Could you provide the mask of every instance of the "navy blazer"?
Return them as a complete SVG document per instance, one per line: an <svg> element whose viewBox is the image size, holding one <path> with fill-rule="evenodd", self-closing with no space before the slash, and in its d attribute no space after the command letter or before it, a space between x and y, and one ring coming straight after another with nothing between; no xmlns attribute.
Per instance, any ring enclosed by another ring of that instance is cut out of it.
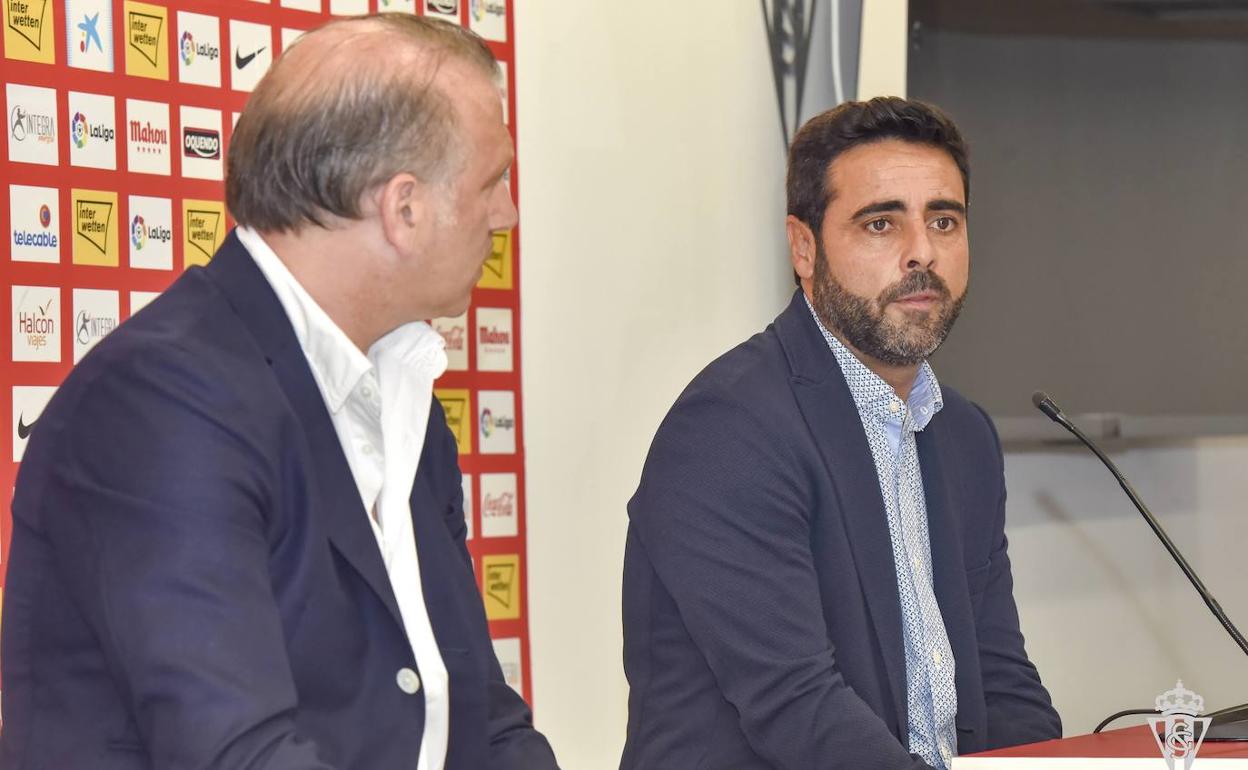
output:
<svg viewBox="0 0 1248 770"><path fill-rule="evenodd" d="M154 302L103 340L71 373L40 417L19 469L2 628L3 712L0 765L8 770L116 770L204 768L286 770L415 770L425 721L423 694L407 694L395 681L400 668L417 668L379 550L332 422L283 307L232 232L209 267L190 269ZM494 653L468 553L455 441L435 398L411 502L425 601L450 680L450 731L446 770L556 768L548 743L533 729L528 707L505 683Z"/></svg>
<svg viewBox="0 0 1248 770"><path fill-rule="evenodd" d="M874 460L851 393L799 290L774 324L709 365L680 396L656 435L630 510L623 588L624 663L631 689L623 770L884 769L927 767L905 748L908 724L902 622L891 543ZM985 413L946 387L943 409L917 437L929 519L934 585L956 662L958 749L963 753L1057 737L1061 724L1025 650L1014 602L1004 526L1003 458L995 432Z"/></svg>

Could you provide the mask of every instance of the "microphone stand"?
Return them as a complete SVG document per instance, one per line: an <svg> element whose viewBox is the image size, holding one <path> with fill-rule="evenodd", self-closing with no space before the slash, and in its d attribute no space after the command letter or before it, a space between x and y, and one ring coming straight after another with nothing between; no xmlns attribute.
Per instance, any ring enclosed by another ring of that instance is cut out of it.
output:
<svg viewBox="0 0 1248 770"><path fill-rule="evenodd" d="M1036 391L1032 398L1034 405L1047 416L1068 431L1092 451L1114 476L1121 487L1218 621L1244 653L1248 656L1248 641L1236 627L1181 553L1162 526L1117 467L1102 450L1071 421L1048 395L1041 391ZM1203 738L1208 741L1248 741L1248 703L1209 713L1211 722Z"/></svg>

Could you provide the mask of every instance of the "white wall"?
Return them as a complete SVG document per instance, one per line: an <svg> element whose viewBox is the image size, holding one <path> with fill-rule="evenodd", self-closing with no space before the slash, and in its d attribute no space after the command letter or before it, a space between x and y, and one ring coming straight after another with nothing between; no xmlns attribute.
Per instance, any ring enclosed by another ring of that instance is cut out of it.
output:
<svg viewBox="0 0 1248 770"><path fill-rule="evenodd" d="M525 408L530 620L536 717L568 769L617 767L624 736L627 690L621 664L620 583L627 505L657 423L689 379L707 362L764 325L781 309L792 285L783 248L783 147L759 4L703 0L643 7L635 3L515 2L521 238L522 370Z"/></svg>
<svg viewBox="0 0 1248 770"><path fill-rule="evenodd" d="M615 768L624 736L627 691L622 672L619 600L626 507L655 427L682 387L704 363L764 325L780 308L792 285L783 255L781 138L761 15L757 3L702 0L639 9L634 3L556 3L516 2L518 130L521 191L523 368L528 484L529 589L534 694L538 726L549 735L565 768ZM1248 699L1248 666L1203 608L1114 484L1090 457L1072 450L1008 455L1010 538L1024 632L1071 735L1089 731L1101 717L1120 708L1145 707L1178 677L1217 707ZM1241 548L1247 542L1248 440L1220 439L1167 447L1136 448L1116 455L1232 616L1248 627L1248 596L1242 591Z"/></svg>

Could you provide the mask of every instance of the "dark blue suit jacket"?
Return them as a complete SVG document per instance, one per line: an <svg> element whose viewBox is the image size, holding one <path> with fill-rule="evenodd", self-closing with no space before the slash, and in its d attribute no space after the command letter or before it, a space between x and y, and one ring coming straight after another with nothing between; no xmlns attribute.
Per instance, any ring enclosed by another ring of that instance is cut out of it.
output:
<svg viewBox="0 0 1248 770"><path fill-rule="evenodd" d="M629 511L630 521L624 568L624 661L631 688L623 770L750 770L756 768L925 768L904 748L907 731L906 674L898 590L886 515L873 458L847 383L799 292L773 325L708 366L682 394L658 431ZM1057 737L1061 726L1022 642L1003 527L1005 494L1001 448L987 415L947 387L942 410L917 437L929 519L935 590L956 660L959 753Z"/></svg>
<svg viewBox="0 0 1248 770"><path fill-rule="evenodd" d="M103 340L72 372L39 419L18 476L3 617L3 726L0 765L8 770L118 770L199 768L289 770L415 770L423 729L424 695L407 695L395 682L399 669L416 667L383 562L333 425L284 311L257 267L232 233L207 269L191 269L157 300ZM411 501L426 606L451 680L448 770L555 768L555 759L521 699L506 685L494 654L467 552L456 445L435 399Z"/></svg>

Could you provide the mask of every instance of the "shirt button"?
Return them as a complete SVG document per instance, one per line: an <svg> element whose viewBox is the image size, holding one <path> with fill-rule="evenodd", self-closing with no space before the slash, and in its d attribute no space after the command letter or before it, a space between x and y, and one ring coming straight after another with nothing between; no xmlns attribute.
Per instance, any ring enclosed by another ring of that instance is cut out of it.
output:
<svg viewBox="0 0 1248 770"><path fill-rule="evenodd" d="M948 747L942 745L940 748L940 752L944 760L948 763L951 758L951 752Z"/></svg>
<svg viewBox="0 0 1248 770"><path fill-rule="evenodd" d="M419 676L410 668L404 667L397 672L396 679L398 686L405 694L412 695L416 694L422 685Z"/></svg>
<svg viewBox="0 0 1248 770"><path fill-rule="evenodd" d="M900 411L900 405L895 401L890 401L889 406L889 411L895 414Z"/></svg>
<svg viewBox="0 0 1248 770"><path fill-rule="evenodd" d="M933 659L935 663L939 666L943 661L943 657L938 650L933 650Z"/></svg>
<svg viewBox="0 0 1248 770"><path fill-rule="evenodd" d="M373 398L373 392L371 388L366 385L361 388L361 393L364 398L369 399Z"/></svg>
<svg viewBox="0 0 1248 770"><path fill-rule="evenodd" d="M366 444L362 447L362 451L364 455L369 456L373 455L374 449L371 444Z"/></svg>

